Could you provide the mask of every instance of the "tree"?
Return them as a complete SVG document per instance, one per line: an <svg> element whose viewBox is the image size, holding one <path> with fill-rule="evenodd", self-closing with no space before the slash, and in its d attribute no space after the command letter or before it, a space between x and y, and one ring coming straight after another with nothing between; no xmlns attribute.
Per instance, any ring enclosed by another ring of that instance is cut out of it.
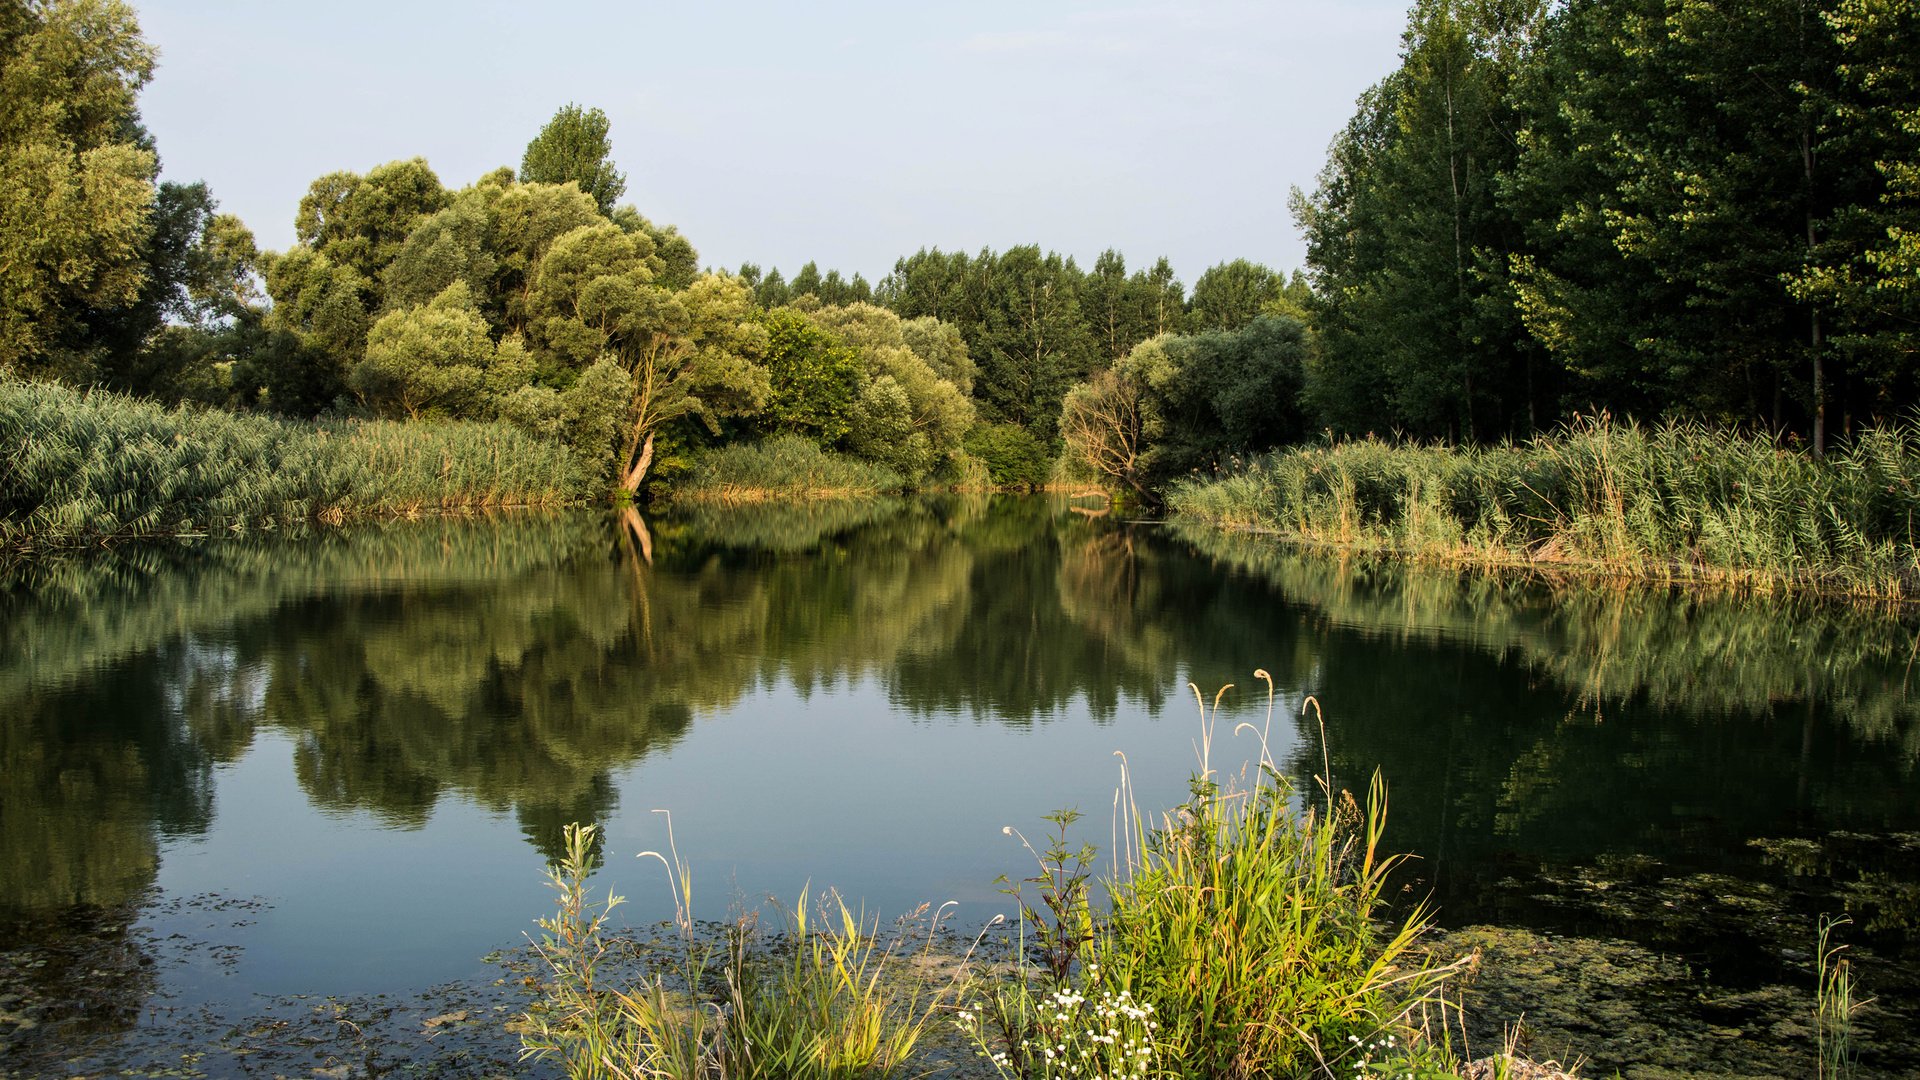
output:
<svg viewBox="0 0 1920 1080"><path fill-rule="evenodd" d="M862 381L858 355L834 334L818 325L801 310L789 307L766 312L760 320L767 333L766 363L772 387L763 424L772 431L804 435L825 447L835 446L851 429L852 411Z"/></svg>
<svg viewBox="0 0 1920 1080"><path fill-rule="evenodd" d="M616 461L623 491L637 492L652 462L655 438L663 428L684 418L697 420L717 434L721 419L756 414L766 408L774 394L771 372L762 360L770 354L771 340L765 317L755 318L748 289L739 279L725 274L702 274L685 290L651 307L652 321L629 332L619 353L631 378L625 429Z"/></svg>
<svg viewBox="0 0 1920 1080"><path fill-rule="evenodd" d="M351 266L337 264L326 255L301 245L283 254L268 253L261 259L267 290L275 301L265 321L267 332L285 336L263 360L267 367L259 374L274 408L291 414L310 415L329 405L345 388L346 373L363 357L372 320L370 313L373 284Z"/></svg>
<svg viewBox="0 0 1920 1080"><path fill-rule="evenodd" d="M159 184L150 213L151 230L143 246L143 279L137 299L129 306L94 312L89 336L101 347L92 369L104 384L131 393L177 398L188 384L202 381L206 373L191 373L187 366L211 354L189 341L194 336L229 338L228 329L237 322L251 327L260 317L255 266L258 254L253 235L236 216L216 213L217 204L204 182ZM164 348L157 339L168 330Z"/></svg>
<svg viewBox="0 0 1920 1080"><path fill-rule="evenodd" d="M300 203L295 224L298 243L325 255L336 264L351 267L372 284L377 308L386 271L398 256L416 226L448 205L451 197L424 159L416 158L379 165L363 176L346 171L331 173L314 181Z"/></svg>
<svg viewBox="0 0 1920 1080"><path fill-rule="evenodd" d="M374 324L368 336L364 357L350 372L348 384L366 403L385 415L415 419L430 411L451 417L474 413L495 351L468 285L457 280L425 306L390 312Z"/></svg>
<svg viewBox="0 0 1920 1080"><path fill-rule="evenodd" d="M1420 0L1410 14L1401 67L1362 96L1358 113L1335 142L1315 193L1293 198L1295 215L1306 234L1321 350L1311 391L1324 423L1343 431L1399 429L1423 436L1467 439L1528 429L1539 397L1506 280L1509 253L1518 242L1517 229L1498 199L1498 182L1515 157L1517 121L1509 86L1526 57L1545 5L1539 1Z"/></svg>
<svg viewBox="0 0 1920 1080"><path fill-rule="evenodd" d="M1150 441L1159 438L1165 425L1149 405L1143 382L1114 368L1097 372L1090 381L1073 386L1064 397L1060 430L1068 453L1093 472L1131 488L1143 497L1151 498L1144 465Z"/></svg>
<svg viewBox="0 0 1920 1080"><path fill-rule="evenodd" d="M1191 330L1237 330L1249 323L1280 296L1284 284L1283 279L1265 266L1241 258L1210 268L1197 279L1187 307L1187 327Z"/></svg>
<svg viewBox="0 0 1920 1080"><path fill-rule="evenodd" d="M1817 453L1824 441L1834 392L1857 391L1829 341L1837 298L1819 288L1791 289L1850 258L1835 226L1847 207L1873 202L1872 154L1844 148L1848 121L1839 104L1839 47L1812 0L1773 0L1730 7L1689 0L1624 0L1612 4L1572 6L1549 20L1538 56L1515 91L1528 121L1505 201L1526 225L1525 244L1512 256L1513 282L1526 330L1568 370L1575 394L1628 413L1649 413L1672 407L1711 418L1809 430Z"/></svg>
<svg viewBox="0 0 1920 1080"><path fill-rule="evenodd" d="M1063 398L1061 433L1069 452L1081 465L1153 500L1167 483L1191 471L1221 467L1234 455L1251 454L1300 439L1305 432L1300 400L1307 349L1304 327L1295 320L1262 314L1236 332L1215 331L1189 336L1161 335L1141 343L1113 367L1072 388Z"/></svg>
<svg viewBox="0 0 1920 1080"><path fill-rule="evenodd" d="M974 422L975 410L963 391L944 377L908 344L906 325L893 312L864 302L820 309L811 316L815 323L838 335L858 355L866 378L856 400L848 445L855 454L887 464L909 480L918 480L962 451L963 437ZM948 336L936 333L924 336L946 345ZM916 337L927 328L916 326Z"/></svg>
<svg viewBox="0 0 1920 1080"><path fill-rule="evenodd" d="M0 14L0 370L65 371L86 377L87 354L97 348L88 333L90 312L135 304L142 284L157 161L145 131L139 125L134 98L152 75L155 51L143 39L131 8L114 0L66 0L29 4L13 1Z"/></svg>
<svg viewBox="0 0 1920 1080"><path fill-rule="evenodd" d="M592 199L602 215L610 215L626 186L625 178L610 161L609 120L599 108L583 109L570 102L561 108L528 145L523 156L519 177L523 183L563 184L571 182Z"/></svg>

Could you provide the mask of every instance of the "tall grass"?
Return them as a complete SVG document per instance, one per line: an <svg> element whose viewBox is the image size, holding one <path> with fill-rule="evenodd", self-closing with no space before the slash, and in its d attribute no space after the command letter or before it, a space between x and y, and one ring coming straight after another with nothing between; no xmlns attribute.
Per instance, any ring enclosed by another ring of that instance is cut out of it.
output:
<svg viewBox="0 0 1920 1080"><path fill-rule="evenodd" d="M563 504L592 496L595 484L562 446L545 443L504 425L471 423L297 422L186 407L171 408L116 394L5 380L0 386L0 546L51 547L102 541L454 509Z"/></svg>
<svg viewBox="0 0 1920 1080"><path fill-rule="evenodd" d="M1458 966L1438 963L1416 948L1427 925L1424 912L1383 920L1388 877L1397 860L1380 850L1387 806L1385 784L1375 775L1365 808L1322 777L1318 800L1295 793L1267 752L1266 730L1257 730L1263 751L1253 767L1225 780L1212 770L1209 754L1219 695L1210 711L1201 699L1201 762L1185 805L1150 819L1139 812L1125 776L1116 801L1116 868L1107 881L1108 908L1093 912L1082 884L1085 855L1059 839L1038 853L1040 906L1021 904L1025 920L1035 922L1043 965L1006 985L987 987L959 1021L1004 1078L1073 1074L1112 1077L1182 1076L1226 1080L1295 1076L1456 1075L1449 1047L1427 1035L1427 1021L1443 1019L1440 991Z"/></svg>
<svg viewBox="0 0 1920 1080"><path fill-rule="evenodd" d="M815 918L805 896L785 911L784 955L758 941L751 917L734 924L723 947L699 940L695 927L690 872L670 842L666 853L644 852L668 867L677 909L674 971L620 983L603 974L613 947L607 916L623 899L591 900L586 884L597 863L594 826L569 825L563 858L547 874L557 896L556 913L538 921L544 935L535 948L548 969L539 1000L524 1018L524 1056L558 1061L572 1080L871 1080L903 1074L936 1015L953 998L966 961L945 975L932 953L941 913L933 912L924 938L909 931L911 919L888 941L873 923L830 893L821 898Z"/></svg>
<svg viewBox="0 0 1920 1080"><path fill-rule="evenodd" d="M1913 545L1920 519L1920 430L1910 427L1869 428L1820 462L1760 437L1725 433L1686 423L1650 428L1601 417L1522 444L1482 448L1447 448L1399 444L1372 438L1274 453L1233 474L1175 485L1167 504L1179 516L1218 525L1268 530L1297 540L1455 563L1519 564L1674 582L1715 581L1759 591L1803 588L1889 598L1910 598L1920 586L1920 556Z"/></svg>
<svg viewBox="0 0 1920 1080"><path fill-rule="evenodd" d="M873 496L899 492L907 486L904 479L887 467L825 450L801 437L781 434L757 443L733 443L704 452L683 477L674 483L671 494L673 501L733 503Z"/></svg>

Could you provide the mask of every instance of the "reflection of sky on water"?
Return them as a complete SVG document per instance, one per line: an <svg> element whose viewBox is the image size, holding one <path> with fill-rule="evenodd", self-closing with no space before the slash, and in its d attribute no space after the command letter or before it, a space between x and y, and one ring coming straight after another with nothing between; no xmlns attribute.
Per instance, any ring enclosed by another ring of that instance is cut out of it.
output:
<svg viewBox="0 0 1920 1080"><path fill-rule="evenodd" d="M1008 824L1042 847L1046 813L1068 806L1084 813L1073 837L1109 849L1121 750L1147 812L1184 798L1200 723L1188 683L1237 683L1217 722L1213 766L1234 769L1257 751L1238 723L1265 724L1264 667L1279 685L1271 751L1299 785L1328 761L1342 785L1362 790L1379 767L1393 790L1387 846L1420 854L1408 876L1448 920L1602 932L1670 949L1657 923L1595 906L1552 883L1629 866L1660 881L1721 874L1776 893L1776 907L1824 902L1825 875L1882 874L1895 898L1913 868L1839 863L1788 879L1749 840L1920 829L1910 792L1920 733L1904 681L1912 624L1883 614L1608 591L1576 593L1307 558L1246 540L1086 521L1040 499L930 503L786 508L737 518L714 512L656 521L654 562L642 562L597 515L397 525L274 543L138 550L35 567L0 588L0 697L15 718L0 731L0 911L145 904L144 926L161 939L207 943L161 971L163 1001L240 1008L255 995L382 993L497 975L480 957L520 942L550 905L540 866L566 820L604 821L608 864L596 881L629 897L620 921L648 926L671 912L662 868L633 855L666 844L665 808L695 879L697 916L723 920L738 906L835 887L879 918L954 899L962 930L1012 907L993 882L1035 870ZM1753 950L1731 915L1706 949ZM1309 692L1326 708L1327 747L1299 707ZM1731 970L1726 956L1701 954L1701 970Z"/></svg>
<svg viewBox="0 0 1920 1080"><path fill-rule="evenodd" d="M620 921L643 926L672 916L671 899L660 864L634 855L667 844L666 820L653 809L671 810L678 849L693 869L698 917L719 919L772 895L789 902L803 888L835 888L887 920L926 902L958 901L957 926L974 927L1011 905L992 882L1029 873L1033 862L1001 828L1013 824L1037 842L1046 812L1070 805L1086 814L1075 835L1108 849L1121 750L1132 764L1140 803L1166 806L1184 796L1198 723L1191 707L1156 718L1136 708L1098 725L1080 707L1070 707L1050 723L1015 729L954 717L908 719L890 707L881 684L867 679L802 696L788 683L757 689L732 707L702 718L667 752L646 757L614 775L619 809L605 822L607 863L594 883L629 898ZM244 948L244 959L229 972L209 962L178 987L186 999L291 993L346 994L425 986L481 974L480 955L513 944L551 904L536 857L512 818L456 796L441 798L419 829L395 829L366 810L316 811L291 777L294 739L278 732L259 736L245 757L216 771L215 815L204 835L164 845L157 885L168 895L225 894L268 901L247 926L223 930L219 941ZM1228 753L1251 754L1255 740L1224 737L1240 719L1260 720L1265 709L1222 709L1216 764ZM155 920L161 933L204 931L205 913L191 908Z"/></svg>

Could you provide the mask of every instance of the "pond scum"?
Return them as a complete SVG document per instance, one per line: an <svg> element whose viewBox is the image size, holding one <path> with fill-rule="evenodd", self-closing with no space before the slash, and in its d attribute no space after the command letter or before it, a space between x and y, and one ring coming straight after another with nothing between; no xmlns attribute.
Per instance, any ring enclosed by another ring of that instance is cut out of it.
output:
<svg viewBox="0 0 1920 1080"><path fill-rule="evenodd" d="M1821 461L1768 439L1680 423L1651 428L1602 417L1523 443L1478 448L1407 445L1375 437L1275 452L1223 476L1179 482L1168 494L1169 510L1188 520L1273 533L1294 541L1459 565L1513 565L1573 574L1673 583L1719 584L1762 593L1798 589L1871 598L1911 600L1920 586L1920 556L1914 545L1920 500L1920 430L1907 426L1865 428Z"/></svg>
<svg viewBox="0 0 1920 1080"><path fill-rule="evenodd" d="M568 504L598 493L594 481L566 449L501 424L363 421L303 422L156 404L107 392L85 392L53 385L0 380L0 445L9 448L0 466L0 548L56 547L98 542L439 511Z"/></svg>
<svg viewBox="0 0 1920 1080"><path fill-rule="evenodd" d="M829 893L810 924L806 898L783 912L787 930L774 945L756 944L751 916L703 944L692 917L692 882L675 849L649 854L667 866L677 913L667 969L613 986L607 914L622 898L591 899L586 884L597 863L593 826L569 826L565 856L548 871L560 901L537 947L544 969L535 1002L518 1024L527 1056L557 1062L574 1078L652 1077L811 1080L928 1074L917 1052L949 1030L972 1048L977 1075L1027 1078L1484 1077L1564 1075L1516 1057L1511 1047L1473 1063L1455 1042L1447 987L1471 961L1443 961L1423 944L1430 923L1424 908L1389 918L1384 897L1397 858L1380 850L1388 803L1385 783L1375 774L1364 806L1322 778L1317 791L1295 792L1269 755L1264 728L1258 762L1233 776L1218 775L1208 760L1221 694L1208 706L1195 687L1202 722L1201 761L1183 806L1149 819L1138 810L1124 763L1115 802L1114 871L1099 882L1105 901L1092 900L1094 848L1066 840L1075 812L1052 815L1058 831L1038 849L1009 827L1036 860L1036 873L1006 888L1020 910L1010 962L981 963L976 948L934 950L941 910L891 937Z"/></svg>

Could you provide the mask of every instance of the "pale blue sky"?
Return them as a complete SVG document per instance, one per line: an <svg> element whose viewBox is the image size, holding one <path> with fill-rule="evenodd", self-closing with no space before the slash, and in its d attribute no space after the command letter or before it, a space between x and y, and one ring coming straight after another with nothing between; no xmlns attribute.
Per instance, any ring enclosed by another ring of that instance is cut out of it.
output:
<svg viewBox="0 0 1920 1080"><path fill-rule="evenodd" d="M571 4L549 8L487 0L455 5L347 0L301 5L226 0L133 0L147 38L161 50L160 69L141 100L169 179L208 181L224 209L240 214L268 249L287 246L299 197L320 174L423 155L451 188L497 166L517 166L526 142L568 100L604 109L629 200L654 219L679 225L709 266L734 268L745 259L791 272L807 259L877 280L900 257L925 246L970 250L1036 242L1086 264L1111 245L1137 267L1164 253L1188 285L1210 264L1241 256L1290 270L1304 251L1285 204L1290 185L1309 187L1360 92L1395 67L1407 0L1290 0L1128 4L1070 3Z"/></svg>

